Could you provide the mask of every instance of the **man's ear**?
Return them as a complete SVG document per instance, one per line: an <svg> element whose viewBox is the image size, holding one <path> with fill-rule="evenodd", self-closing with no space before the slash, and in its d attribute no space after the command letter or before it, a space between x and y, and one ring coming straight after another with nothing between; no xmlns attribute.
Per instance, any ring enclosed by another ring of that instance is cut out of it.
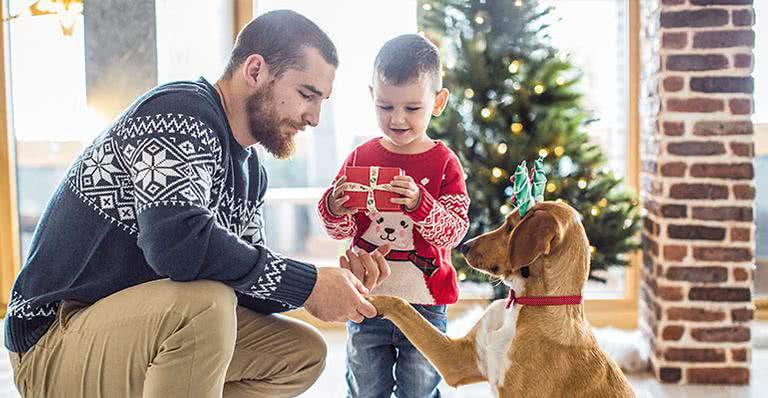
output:
<svg viewBox="0 0 768 398"><path fill-rule="evenodd" d="M445 88L443 88L437 92L436 97L435 103L432 111L432 115L436 117L441 115L445 108L446 107L449 95L449 91Z"/></svg>
<svg viewBox="0 0 768 398"><path fill-rule="evenodd" d="M554 216L545 210L539 209L531 209L531 212L515 227L510 236L508 245L510 262L512 271L519 269L532 263L540 257L549 255L560 242L564 233L563 228Z"/></svg>
<svg viewBox="0 0 768 398"><path fill-rule="evenodd" d="M268 81L269 77L269 68L264 58L259 54L252 54L247 57L243 63L242 68L243 78L248 86L254 88Z"/></svg>

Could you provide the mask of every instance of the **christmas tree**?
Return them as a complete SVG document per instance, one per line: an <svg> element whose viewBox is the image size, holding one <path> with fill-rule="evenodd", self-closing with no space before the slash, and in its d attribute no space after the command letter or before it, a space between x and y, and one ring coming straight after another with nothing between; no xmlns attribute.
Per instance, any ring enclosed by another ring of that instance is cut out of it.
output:
<svg viewBox="0 0 768 398"><path fill-rule="evenodd" d="M580 212L592 247L590 278L599 280L594 271L628 264L627 253L639 247L636 238L639 226L637 203L633 195L605 165L606 159L602 150L588 140L588 129L592 116L584 107L579 87L580 70L549 44L546 21L549 10L530 0L420 0L419 5L419 29L440 48L444 63L444 84L452 94L444 114L432 121L431 130L436 138L442 140L458 154L467 174L466 184L471 197L469 238L494 229L513 208L513 184L510 180L517 164L524 160L530 164L543 155L546 175L545 200L564 200ZM455 254L453 260L461 280L487 280L480 273L469 270L463 258Z"/></svg>

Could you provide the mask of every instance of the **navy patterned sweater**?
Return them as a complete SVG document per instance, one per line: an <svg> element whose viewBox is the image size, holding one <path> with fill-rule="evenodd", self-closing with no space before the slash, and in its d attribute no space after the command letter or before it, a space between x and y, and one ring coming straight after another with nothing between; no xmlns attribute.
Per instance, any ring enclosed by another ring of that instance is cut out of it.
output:
<svg viewBox="0 0 768 398"><path fill-rule="evenodd" d="M204 279L220 281L234 288L240 304L259 312L271 313L301 306L313 289L317 274L314 266L283 257L265 247L261 209L267 184L266 173L255 152L238 144L234 139L217 92L213 86L202 78L195 82L175 82L154 88L136 101L77 158L47 205L34 234L27 260L15 282L7 313L4 342L10 351L27 352L51 326L62 299L88 304L128 287L162 278L180 281Z"/></svg>

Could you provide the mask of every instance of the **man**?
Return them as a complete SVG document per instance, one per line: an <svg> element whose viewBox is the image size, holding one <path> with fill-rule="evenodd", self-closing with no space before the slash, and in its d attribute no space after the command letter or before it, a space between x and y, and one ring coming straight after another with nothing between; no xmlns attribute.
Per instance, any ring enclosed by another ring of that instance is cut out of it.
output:
<svg viewBox="0 0 768 398"><path fill-rule="evenodd" d="M140 97L80 155L55 193L37 227L27 261L14 286L4 333L17 387L25 397L124 397L296 396L314 383L324 366L326 347L318 332L304 323L271 314L303 306L313 315L325 321L361 321L377 312L362 296L389 272L381 253L342 256L340 268L320 268L280 256L264 246L261 209L267 184L266 173L251 145L259 144L280 159L291 154L297 131L318 124L321 103L330 96L338 60L333 43L314 23L291 11L275 11L254 19L239 35L223 77L213 86L203 79L160 86Z"/></svg>

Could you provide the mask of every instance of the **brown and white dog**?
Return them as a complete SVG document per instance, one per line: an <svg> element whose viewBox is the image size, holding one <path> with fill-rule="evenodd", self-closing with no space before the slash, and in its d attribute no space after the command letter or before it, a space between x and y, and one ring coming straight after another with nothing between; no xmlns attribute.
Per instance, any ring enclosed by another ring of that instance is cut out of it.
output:
<svg viewBox="0 0 768 398"><path fill-rule="evenodd" d="M514 291L509 300L497 300L489 306L483 316L464 338L448 338L430 324L404 300L389 296L373 296L369 298L382 316L393 321L408 338L431 362L451 387L486 381L500 397L634 397L633 391L619 367L598 347L585 316L580 296L587 279L590 259L589 243L578 213L568 205L554 202L536 203L522 219L517 211L509 215L502 227L464 243L461 250L470 265L474 268L502 279Z"/></svg>

